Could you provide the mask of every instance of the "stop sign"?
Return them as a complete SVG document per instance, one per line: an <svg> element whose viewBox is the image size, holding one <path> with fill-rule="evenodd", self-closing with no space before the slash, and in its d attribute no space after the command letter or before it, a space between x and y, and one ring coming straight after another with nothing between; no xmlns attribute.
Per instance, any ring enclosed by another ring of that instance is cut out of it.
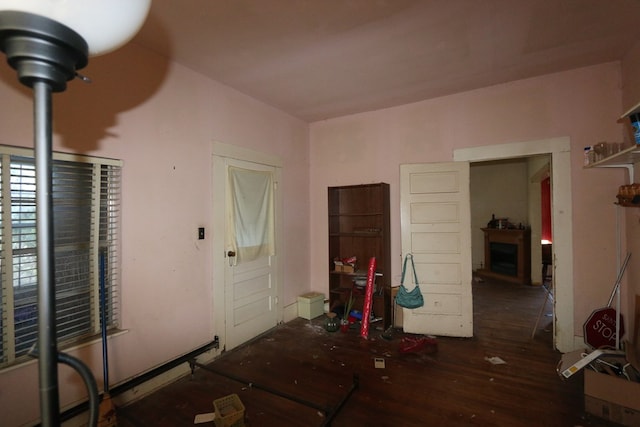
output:
<svg viewBox="0 0 640 427"><path fill-rule="evenodd" d="M616 348L616 312L614 308L608 307L594 310L583 326L585 343L596 349L606 347ZM624 323L620 315L620 324L619 329L620 337L624 336Z"/></svg>

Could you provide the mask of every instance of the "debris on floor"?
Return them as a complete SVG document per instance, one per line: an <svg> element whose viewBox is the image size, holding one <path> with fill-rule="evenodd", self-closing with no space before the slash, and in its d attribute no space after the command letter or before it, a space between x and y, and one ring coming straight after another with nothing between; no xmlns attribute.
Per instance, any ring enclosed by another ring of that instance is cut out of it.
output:
<svg viewBox="0 0 640 427"><path fill-rule="evenodd" d="M434 353L438 351L437 341L435 337L429 336L423 336L415 337L407 336L402 338L399 348L399 353L414 353L419 352Z"/></svg>
<svg viewBox="0 0 640 427"><path fill-rule="evenodd" d="M485 357L485 360L494 365L498 365L504 364L508 363L501 358L497 356L492 356L494 357Z"/></svg>
<svg viewBox="0 0 640 427"><path fill-rule="evenodd" d="M390 326L381 334L381 338L382 338L389 341L392 340L393 336L393 326L394 325Z"/></svg>
<svg viewBox="0 0 640 427"><path fill-rule="evenodd" d="M194 420L194 424L198 424L210 422L215 420L215 412L211 412L213 413L208 413L198 414L196 415Z"/></svg>

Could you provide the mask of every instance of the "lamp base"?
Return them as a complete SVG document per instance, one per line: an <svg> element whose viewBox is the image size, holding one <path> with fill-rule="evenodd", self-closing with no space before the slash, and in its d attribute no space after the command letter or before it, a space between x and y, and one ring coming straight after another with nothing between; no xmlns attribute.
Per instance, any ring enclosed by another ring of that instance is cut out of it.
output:
<svg viewBox="0 0 640 427"><path fill-rule="evenodd" d="M53 92L63 92L66 88L66 82L74 78L77 70L86 66L88 61L88 46L85 40L77 33L68 27L58 22L42 16L25 12L11 11L0 11L0 50L6 54L8 63L17 71L19 81L30 88L37 81L48 82Z"/></svg>

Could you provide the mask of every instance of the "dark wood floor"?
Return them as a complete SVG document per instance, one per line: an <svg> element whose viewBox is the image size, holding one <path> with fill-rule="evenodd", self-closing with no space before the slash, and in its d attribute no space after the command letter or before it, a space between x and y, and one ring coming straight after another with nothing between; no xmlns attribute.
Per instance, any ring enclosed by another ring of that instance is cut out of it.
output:
<svg viewBox="0 0 640 427"><path fill-rule="evenodd" d="M551 347L550 317L544 316L535 337L531 338L533 327L545 295L542 288L486 281L474 284L475 337L470 339L438 337L438 352L432 353L400 354L398 348L403 333L395 330L391 340L381 339L381 331L372 330L368 340L361 339L357 331L328 333L323 329L323 317L311 321L299 319L283 325L247 344L225 354L206 367L196 369L194 375L180 380L142 400L118 409L117 416L120 427L137 426L193 426L195 414L212 412L212 400L237 392L246 409L246 425L255 427L272 426L402 426L604 426L611 425L584 414L582 373L562 381L555 371L561 355ZM385 369L374 368L374 358L385 358ZM494 366L487 359L496 356L507 363ZM359 379L358 387L348 398L355 374ZM343 400L344 406L332 416Z"/></svg>

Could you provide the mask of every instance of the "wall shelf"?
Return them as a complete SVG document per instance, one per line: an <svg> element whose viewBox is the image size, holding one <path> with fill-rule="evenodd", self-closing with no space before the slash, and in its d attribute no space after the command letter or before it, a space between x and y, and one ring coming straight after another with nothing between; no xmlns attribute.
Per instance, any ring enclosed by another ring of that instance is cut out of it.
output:
<svg viewBox="0 0 640 427"><path fill-rule="evenodd" d="M620 119L624 119L631 115L632 114L640 112L640 103L638 103L626 112L620 117Z"/></svg>
<svg viewBox="0 0 640 427"><path fill-rule="evenodd" d="M594 163L584 166L585 169L594 168L624 168L628 171L630 184L634 182L634 164L640 161L640 145L634 145Z"/></svg>

